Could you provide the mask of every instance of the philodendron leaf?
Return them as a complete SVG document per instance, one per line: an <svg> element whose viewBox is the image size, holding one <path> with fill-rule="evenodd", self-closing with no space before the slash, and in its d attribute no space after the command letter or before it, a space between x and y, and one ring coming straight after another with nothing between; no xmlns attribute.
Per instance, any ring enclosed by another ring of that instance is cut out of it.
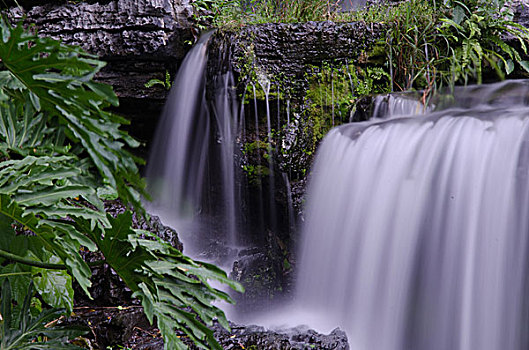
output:
<svg viewBox="0 0 529 350"><path fill-rule="evenodd" d="M514 67L514 63L511 59L507 59L509 60L506 60L506 66L505 71L506 69L506 74L508 75L514 71L515 65Z"/></svg>
<svg viewBox="0 0 529 350"><path fill-rule="evenodd" d="M522 68L527 72L529 72L529 61L520 61L519 63Z"/></svg>
<svg viewBox="0 0 529 350"><path fill-rule="evenodd" d="M32 231L41 241L45 249L59 257L66 266L71 275L76 279L84 291L89 295L88 289L90 285L91 270L81 257L79 253L80 244L77 239L72 239L70 232L59 225L65 225L65 223L56 223L52 221L42 220L33 214L26 212L12 199L8 195L0 194L0 213L11 220L15 221L24 227Z"/></svg>
<svg viewBox="0 0 529 350"><path fill-rule="evenodd" d="M0 280L4 278L10 282L11 290L12 295L15 300L23 300L24 296L26 295L28 286L31 281L31 273L28 267L21 264L15 263L13 264L9 264L0 268Z"/></svg>
<svg viewBox="0 0 529 350"><path fill-rule="evenodd" d="M47 304L53 307L62 308L66 309L67 312L71 312L73 308L73 299L74 293L72 285L72 278L65 270L55 270L32 267L33 280L36 289ZM48 262L53 263L61 263L60 259L56 257L51 257Z"/></svg>
<svg viewBox="0 0 529 350"><path fill-rule="evenodd" d="M20 205L29 206L41 205L46 206L56 203L65 198L77 198L94 194L95 190L89 187L81 185L69 185L61 187L47 188L40 191L34 191L30 193L22 194L15 196L15 199Z"/></svg>
<svg viewBox="0 0 529 350"><path fill-rule="evenodd" d="M14 27L0 17L0 36L6 40L5 44L0 46L0 62L11 73L0 77L0 88L4 95L12 93L13 87L23 87L17 96L23 95L24 102L28 101L30 106L37 112L41 110L46 112L49 120L56 117L65 128L64 134L72 143L82 145L92 162L93 168L97 170L103 182L116 189L121 199L136 206L141 213L140 195L148 196L144 189L144 184L139 174L134 157L124 148L125 144L131 147L138 145L127 133L119 129L123 120L104 110L105 107L118 104L118 99L110 86L91 81L91 78L106 64L77 47L69 47L56 40L29 33L24 30L21 23ZM16 128L11 128L13 123L8 124L0 125L0 130L5 130L11 147L18 146ZM13 115L13 110L5 109L6 113Z"/></svg>
<svg viewBox="0 0 529 350"><path fill-rule="evenodd" d="M18 350L25 349L29 350L42 349L66 349L71 350L80 348L70 343L69 340L82 335L89 331L89 327L77 326L57 326L50 322L56 320L63 315L65 310L55 308L44 310L34 318L30 312L30 302L33 295L33 284L30 283L22 299L16 301L20 303L18 308L14 309L11 307L12 299L10 282L6 279L3 283L1 293L2 304L0 310L2 317L0 320L0 348L7 350ZM20 315L14 315L15 311Z"/></svg>
<svg viewBox="0 0 529 350"><path fill-rule="evenodd" d="M229 328L224 313L213 304L217 300L232 301L227 294L210 286L208 281L215 280L242 292L242 287L237 283L228 279L225 272L211 265L194 261L167 243L147 232L131 230L132 215L129 211L115 218L109 217L110 228L94 230L91 237L96 242L106 261L120 276L141 302L145 313L151 323L155 320L164 337L166 349L176 349L185 348L182 342L174 336L175 329L180 329L199 346L206 349L222 349L206 325L211 325L213 320L217 318L224 327ZM190 307L192 312L187 311Z"/></svg>

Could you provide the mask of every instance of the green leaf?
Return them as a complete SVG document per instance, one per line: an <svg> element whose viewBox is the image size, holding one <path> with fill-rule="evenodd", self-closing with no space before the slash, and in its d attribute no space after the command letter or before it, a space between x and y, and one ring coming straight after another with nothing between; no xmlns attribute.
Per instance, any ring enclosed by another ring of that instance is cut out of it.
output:
<svg viewBox="0 0 529 350"><path fill-rule="evenodd" d="M105 64L78 48L67 46L50 38L40 37L25 30L20 22L13 28L4 18L0 18L0 36L3 40L0 50L0 61L4 71L0 72L0 155L5 160L0 163L0 231L0 246L5 249L3 256L18 261L14 265L2 258L0 265L9 275L2 278L18 283L13 289L19 298L32 273L41 299L47 304L63 306L71 311L72 305L71 279L75 279L88 295L91 271L79 252L81 246L104 254L105 262L117 273L140 300L150 322L156 320L164 336L166 349L183 348L183 344L174 333L174 329L181 329L202 348L220 348L207 326L216 318L223 326L229 327L224 315L212 302L223 299L232 302L227 294L210 286L207 281L217 280L241 291L240 285L228 279L225 273L212 265L195 262L157 237L132 229L132 215L129 211L115 218L105 214L99 196L111 196L137 208L139 215L143 213L140 198L147 195L136 164L142 162L124 148L139 146L137 142L119 127L127 121L104 110L119 101L110 86L90 81ZM22 316L25 332L9 328L2 337L3 344L17 339L29 342L18 348L45 349L71 348L63 339L77 333L59 328L41 328L44 324L60 316L63 310L44 310L36 317ZM29 267L33 261L56 263L49 268L68 269L59 271ZM13 225L31 235L14 235ZM38 336L48 336L48 343L40 342ZM29 302L24 302L23 309L27 311Z"/></svg>
<svg viewBox="0 0 529 350"><path fill-rule="evenodd" d="M47 206L56 203L65 198L76 198L91 195L95 193L94 189L86 186L76 185L67 186L51 188L32 192L33 193L22 194L15 196L15 200L21 205L30 206L40 205Z"/></svg>
<svg viewBox="0 0 529 350"><path fill-rule="evenodd" d="M29 284L26 292L23 297L23 302L18 310L18 317L13 317L14 310L11 307L12 299L10 285L7 278L2 285L1 295L2 303L0 310L2 317L0 321L0 347L6 350L25 349L29 350L40 349L82 349L69 343L68 340L82 335L89 331L89 327L75 326L58 326L50 325L50 321L56 320L64 313L64 309L57 309L55 308L44 310L34 318L30 312L30 304L33 294L33 283ZM43 336L46 340L42 341Z"/></svg>
<svg viewBox="0 0 529 350"><path fill-rule="evenodd" d="M458 25L460 25L462 23L466 16L465 10L460 6L456 6L453 11L453 21Z"/></svg>
<svg viewBox="0 0 529 350"><path fill-rule="evenodd" d="M0 323L2 326L2 338L6 337L5 336L5 328L10 328L12 321L12 317L11 294L11 287L8 279L4 279L2 285L2 289L0 309L0 314L2 317Z"/></svg>
<svg viewBox="0 0 529 350"><path fill-rule="evenodd" d="M529 61L520 61L518 62L523 69L527 72L529 72Z"/></svg>
<svg viewBox="0 0 529 350"><path fill-rule="evenodd" d="M505 66L506 74L508 75L514 71L514 63L511 59L507 59L509 60L506 60L506 68Z"/></svg>
<svg viewBox="0 0 529 350"><path fill-rule="evenodd" d="M47 250L60 258L67 266L70 273L74 277L85 292L89 295L88 290L91 284L90 280L91 274L91 270L79 254L80 245L78 241L80 237L72 238L70 235L72 231L65 230L64 223L57 223L50 221L45 221L41 222L41 219L32 214L23 211L18 204L6 195L0 194L0 213L12 220L17 222L35 233Z"/></svg>
<svg viewBox="0 0 529 350"><path fill-rule="evenodd" d="M129 211L114 218L108 217L112 227L100 231L96 231L91 235L109 265L120 275L136 297L140 299L146 315L151 322L155 319L163 335L168 349L180 348L179 340L172 335L175 329L181 329L198 345L204 348L220 349L211 331L203 324L212 324L213 319L218 319L223 326L228 327L228 323L222 311L212 304L216 300L232 301L227 294L210 286L207 280L216 280L226 284L242 292L242 286L228 279L225 273L213 265L195 262L167 243L145 231L135 231L130 228L132 217ZM194 314L182 310L191 306Z"/></svg>
<svg viewBox="0 0 529 350"><path fill-rule="evenodd" d="M53 307L60 308L64 308L69 314L73 309L73 299L74 293L72 285L72 278L66 271L52 270L32 267L32 273L35 277L33 279L36 289L47 304ZM53 257L47 261L53 263L60 263L60 259Z"/></svg>
<svg viewBox="0 0 529 350"><path fill-rule="evenodd" d="M12 295L14 299L19 301L24 300L24 296L26 295L28 286L31 282L31 275L29 267L17 263L13 263L0 268L0 275L9 276L4 279L10 281L11 291Z"/></svg>
<svg viewBox="0 0 529 350"><path fill-rule="evenodd" d="M162 81L158 79L152 79L143 85L147 88L151 88L153 86L158 84L164 86L165 88L165 83Z"/></svg>
<svg viewBox="0 0 529 350"><path fill-rule="evenodd" d="M39 97L32 92L29 92L29 96L34 109L38 112L40 112L41 108L40 101Z"/></svg>
<svg viewBox="0 0 529 350"><path fill-rule="evenodd" d="M3 37L8 39L5 45L0 45L0 59L7 70L24 86L23 93L27 95L35 110L46 110L49 119L59 118L60 123L66 126L67 130L64 135L72 142L82 144L104 182L115 188L122 200L135 206L141 211L140 195L147 195L133 156L123 148L123 144L138 145L125 132L119 129L121 119L103 110L110 104L117 105L117 97L109 86L89 81L105 64L80 49L66 46L50 38L40 38L24 31L21 24L13 28L2 18L0 25ZM0 126L6 135L11 148L21 143L15 143L16 130L13 123L5 124ZM5 107L2 113L10 118L0 118L8 121L15 120L16 111ZM9 92L10 88L6 77L4 86L0 85L2 89Z"/></svg>

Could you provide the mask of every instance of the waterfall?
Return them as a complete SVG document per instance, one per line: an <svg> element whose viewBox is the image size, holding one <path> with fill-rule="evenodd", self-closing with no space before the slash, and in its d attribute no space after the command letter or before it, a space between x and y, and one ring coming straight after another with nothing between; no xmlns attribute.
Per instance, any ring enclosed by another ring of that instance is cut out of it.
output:
<svg viewBox="0 0 529 350"><path fill-rule="evenodd" d="M194 255L202 253L204 246L209 245L211 240L220 241L223 245L233 246L237 244L240 218L240 191L237 186L238 170L235 165L236 140L240 123L233 78L230 71L212 78L212 84L214 89L212 103L208 105L205 94L207 57L207 46L211 33L208 33L192 48L184 60L175 79L155 135L146 172L149 190L154 200L148 206L150 211L160 216L164 222L176 228L184 242L187 251Z"/></svg>
<svg viewBox="0 0 529 350"><path fill-rule="evenodd" d="M185 58L176 77L155 134L146 172L150 192L154 199L153 205L170 211L176 217L181 220L192 216L201 209L202 190L210 135L210 125L208 113L203 107L205 105L204 86L207 57L207 43L210 35L205 35Z"/></svg>
<svg viewBox="0 0 529 350"><path fill-rule="evenodd" d="M411 116L343 125L332 130L319 149L310 184L300 255L296 302L302 309L316 314L315 321L330 327L340 327L347 331L352 350L468 350L527 349L529 345L529 256L528 251L529 219L529 83L504 82L499 84L457 90L455 96L435 103L446 107L442 110ZM299 316L298 321L307 322L309 317Z"/></svg>
<svg viewBox="0 0 529 350"><path fill-rule="evenodd" d="M402 94L377 95L374 102L373 114L373 118L384 119L388 119L397 118L410 115L421 114L432 111L435 106L432 104L425 105L413 94L402 93Z"/></svg>

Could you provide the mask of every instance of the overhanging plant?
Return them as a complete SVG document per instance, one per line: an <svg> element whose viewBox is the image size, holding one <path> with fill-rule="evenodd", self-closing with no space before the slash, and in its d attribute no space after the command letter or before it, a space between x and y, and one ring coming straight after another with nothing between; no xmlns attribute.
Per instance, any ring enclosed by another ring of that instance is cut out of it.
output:
<svg viewBox="0 0 529 350"><path fill-rule="evenodd" d="M52 308L45 310L36 307L33 313L31 309L31 303L34 292L33 283L30 283L25 295L17 309L13 309L11 290L11 286L8 280L4 280L1 290L0 297L0 343L0 349L5 350L33 350L37 349L46 350L73 350L81 348L68 342L68 339L76 337L84 334L88 331L87 327L70 325L66 326L57 325L57 321L64 312L63 309Z"/></svg>
<svg viewBox="0 0 529 350"><path fill-rule="evenodd" d="M446 72L445 79L449 81L452 85L459 82L466 84L471 80L481 84L483 75L484 63L492 67L501 79L513 72L516 66L521 67L524 71L529 72L529 62L524 59L527 54L527 44L529 40L529 29L513 21L512 10L503 7L505 1L492 1L476 0L465 1L447 1L448 10L445 17L440 19L442 23L439 29L439 35L446 47L446 53L450 65ZM504 40L511 36L513 44L509 44Z"/></svg>
<svg viewBox="0 0 529 350"><path fill-rule="evenodd" d="M232 302L227 294L211 287L207 281L217 280L240 292L243 287L227 278L224 272L212 265L195 261L148 233L132 229L130 211L114 219L103 211L102 198L112 192L126 204L133 206L139 214L143 213L140 196L145 194L143 181L138 174L137 161L124 147L137 147L137 142L119 128L125 120L106 111L105 107L119 103L111 87L91 80L104 63L76 47L66 46L53 39L39 37L18 24L14 28L4 19L0 19L0 275L13 286L13 299L22 300L29 284L34 283L45 303L53 307L63 307L68 311L72 309L72 278L88 293L91 269L78 253L81 248L102 253L104 259L93 264L110 264L140 300L150 321L156 321L164 337L166 349L178 349L186 347L175 334L176 329L183 330L199 347L221 349L207 326L215 319L227 327L225 315L211 303L219 299Z"/></svg>

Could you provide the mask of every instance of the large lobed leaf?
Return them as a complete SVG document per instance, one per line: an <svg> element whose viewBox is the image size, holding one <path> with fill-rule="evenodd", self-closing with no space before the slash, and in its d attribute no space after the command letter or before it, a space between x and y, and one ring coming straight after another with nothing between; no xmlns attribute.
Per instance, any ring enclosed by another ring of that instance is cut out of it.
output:
<svg viewBox="0 0 529 350"><path fill-rule="evenodd" d="M64 312L64 310L55 308L43 311L36 317L32 316L30 312L30 302L33 295L33 284L30 283L20 302L22 302L18 312L18 317L14 317L14 311L11 304L12 299L10 282L6 278L2 284L0 297L1 301L0 308L0 338L0 348L7 350L15 349L19 350L24 349L30 350L41 349L82 349L67 342L70 339L84 334L90 329L80 326L70 326L66 327L50 325L50 322L58 319ZM40 341L40 337L45 337L46 341Z"/></svg>
<svg viewBox="0 0 529 350"><path fill-rule="evenodd" d="M10 220L10 222L15 222L30 230L35 234L44 249L60 258L65 265L72 276L76 278L82 288L88 293L88 288L91 284L90 279L91 275L91 271L80 255L79 251L81 244L91 243L86 237L74 228L74 226L48 220L42 220L33 214L25 212L18 204L7 195L0 193L0 215ZM1 237L5 237L5 232L0 232Z"/></svg>
<svg viewBox="0 0 529 350"><path fill-rule="evenodd" d="M45 303L71 309L71 275L88 294L91 272L79 253L81 246L103 253L106 262L114 269L140 300L151 323L155 317L165 340L166 349L184 348L183 342L175 335L175 329L181 329L198 345L205 348L221 349L208 327L216 318L223 326L228 327L224 313L211 303L219 299L232 302L227 294L210 286L208 281L217 280L241 292L243 287L227 278L224 272L212 265L193 261L171 246L147 232L132 230L131 212L113 218L105 214L99 196L115 192L125 203L133 205L142 213L139 196L146 193L133 156L124 149L125 144L133 147L138 144L119 128L123 120L102 109L112 104L117 106L117 98L110 87L90 80L104 64L80 49L66 46L51 38L40 38L24 30L20 24L13 28L0 18L0 250L13 255L1 255L25 263L0 259L1 275L14 282L16 297L20 299L27 285L34 282ZM63 348L64 344L50 335L50 343L33 342L29 346L33 349ZM27 261L42 264L54 264L54 268L30 267ZM15 231L26 231L27 235L16 235Z"/></svg>
<svg viewBox="0 0 529 350"><path fill-rule="evenodd" d="M4 19L0 19L0 59L5 71L0 74L0 100L18 99L20 105L30 103L34 111L47 113L47 120L56 118L61 125L65 126L63 133L72 143L80 143L105 183L116 189L121 199L126 203L132 204L141 210L140 195L147 196L135 162L140 161L124 149L124 145L134 147L139 144L125 132L119 129L125 120L103 110L106 106L119 104L117 98L110 86L90 81L105 64L78 48L68 47L51 38L41 38L24 30L21 23L14 28ZM20 147L31 135L17 133L20 138L14 139L15 129L12 122L19 111L11 105L0 108L0 133L6 135L6 144L11 147ZM24 120L30 130L32 116L31 109L27 107L24 112L29 116Z"/></svg>
<svg viewBox="0 0 529 350"><path fill-rule="evenodd" d="M224 327L230 328L223 312L211 303L218 299L233 302L227 294L210 286L208 281L213 280L219 281L238 291L244 291L241 285L229 279L223 271L212 265L194 261L167 243L148 232L131 230L132 215L129 211L115 218L107 217L112 227L93 231L91 237L105 257L106 261L123 279L128 286L141 301L146 315L151 323L155 319L164 337L166 349L179 349L186 348L175 334L175 329L181 329L198 345L207 349L221 349L211 330L207 328L216 318Z"/></svg>

